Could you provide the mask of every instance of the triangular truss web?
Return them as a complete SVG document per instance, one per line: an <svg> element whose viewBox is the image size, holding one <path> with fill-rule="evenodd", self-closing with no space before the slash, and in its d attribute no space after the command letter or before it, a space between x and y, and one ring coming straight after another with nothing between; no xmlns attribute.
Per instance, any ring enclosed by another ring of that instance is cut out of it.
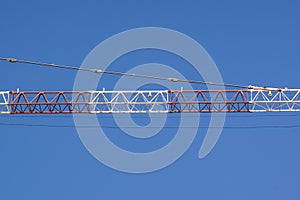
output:
<svg viewBox="0 0 300 200"><path fill-rule="evenodd" d="M118 92L114 94L113 93L111 103L112 101L111 107L111 111L116 112L128 112L130 109L128 94L122 92Z"/></svg>
<svg viewBox="0 0 300 200"><path fill-rule="evenodd" d="M9 108L7 104L8 104L8 99L9 93L7 92L0 92L0 113L7 113L9 112Z"/></svg>
<svg viewBox="0 0 300 200"><path fill-rule="evenodd" d="M151 111L156 112L164 112L168 110L167 100L168 96L167 98L167 93L161 92L157 92L153 94L151 94L152 98L150 101L151 105L152 103Z"/></svg>
<svg viewBox="0 0 300 200"><path fill-rule="evenodd" d="M71 108L73 112L87 112L91 110L89 102L90 102L91 96L93 94L86 92L79 92L75 94L72 99L72 106Z"/></svg>
<svg viewBox="0 0 300 200"><path fill-rule="evenodd" d="M205 110L209 110L211 109L211 105L208 103L210 98L205 95L207 95L206 92L201 91L197 91L196 93L195 91L194 97L193 95L192 101L195 102L195 106L193 106L193 109L199 109L201 111Z"/></svg>
<svg viewBox="0 0 300 200"><path fill-rule="evenodd" d="M134 112L143 111L151 110L151 107L150 102L149 104L151 98L149 97L153 94L152 93L147 95L147 96L142 92L138 92L133 94L132 95L130 98L130 102L131 102L130 106L130 110Z"/></svg>
<svg viewBox="0 0 300 200"><path fill-rule="evenodd" d="M226 105L228 110L228 112L234 111L238 111L242 110L249 111L249 99L248 92L242 91L239 91L235 92L228 92L227 95L227 101Z"/></svg>
<svg viewBox="0 0 300 200"><path fill-rule="evenodd" d="M32 102L31 111L39 113L41 113L49 109L50 109L50 107L49 102L45 94L43 93L39 93L30 101Z"/></svg>
<svg viewBox="0 0 300 200"><path fill-rule="evenodd" d="M300 109L300 91L299 91L297 92L296 92L294 96L293 95L292 100L294 103L290 103L293 104L293 109Z"/></svg>
<svg viewBox="0 0 300 200"><path fill-rule="evenodd" d="M111 105L109 100L108 99L110 95L109 94L105 94L102 92L96 92L92 97L90 107L93 113L94 112L101 112L105 113L106 112L110 112L111 110Z"/></svg>
<svg viewBox="0 0 300 200"><path fill-rule="evenodd" d="M253 103L252 110L254 109L261 110L269 110L271 105L270 102L271 98L270 93L266 91L260 90L261 91L256 91L253 93L252 94L252 99Z"/></svg>
<svg viewBox="0 0 300 200"><path fill-rule="evenodd" d="M18 93L14 99L13 102L12 111L22 113L30 112L31 108L31 105L28 100L25 94L23 93Z"/></svg>
<svg viewBox="0 0 300 200"><path fill-rule="evenodd" d="M227 110L227 106L226 102L228 101L226 97L226 94L222 91L217 91L215 92L210 92L211 96L212 107L211 109L218 111Z"/></svg>
<svg viewBox="0 0 300 200"><path fill-rule="evenodd" d="M300 111L300 90L294 89L288 90L290 89L286 89L280 90L282 89L278 90L273 90L267 91L265 90L251 91L251 97L252 95L251 104L251 112L258 112L262 111L263 112L267 111L272 112L279 112L296 111Z"/></svg>
<svg viewBox="0 0 300 200"><path fill-rule="evenodd" d="M170 99L170 104L171 112L249 112L249 104L248 91L243 91L235 90L237 91L217 90L196 90L186 91L171 91Z"/></svg>
<svg viewBox="0 0 300 200"><path fill-rule="evenodd" d="M51 101L52 105L51 103L50 109L51 111L61 113L67 111L71 111L72 109L72 103L68 98L63 92L60 92L56 94L56 95Z"/></svg>
<svg viewBox="0 0 300 200"><path fill-rule="evenodd" d="M167 99L167 91L99 91L101 92L96 92L90 103L91 112L98 113L139 113L160 112L168 112Z"/></svg>

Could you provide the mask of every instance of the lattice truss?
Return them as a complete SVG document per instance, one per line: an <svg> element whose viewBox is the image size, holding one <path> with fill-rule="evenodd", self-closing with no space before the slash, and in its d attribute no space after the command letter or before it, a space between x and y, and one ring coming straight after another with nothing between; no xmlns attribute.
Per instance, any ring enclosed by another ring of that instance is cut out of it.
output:
<svg viewBox="0 0 300 200"><path fill-rule="evenodd" d="M158 113L195 112L293 112L300 111L300 89L290 89L254 88L245 90L160 90L138 91L82 91L24 92L17 92L13 91L7 92L0 92L0 114L48 114L71 113L92 113L96 114L103 113Z"/></svg>
<svg viewBox="0 0 300 200"><path fill-rule="evenodd" d="M39 113L44 114L67 113L150 113L154 112L158 113L163 112L168 112L168 95L167 91L81 91L75 92L68 91L64 92L10 92L9 95L10 100L3 103L3 106L7 106L6 112L13 114L26 114Z"/></svg>
<svg viewBox="0 0 300 200"><path fill-rule="evenodd" d="M250 102L249 100L250 107L250 111L253 112L299 112L300 110L300 89L280 89L262 90L258 90L252 89L254 90L249 90L250 94Z"/></svg>
<svg viewBox="0 0 300 200"><path fill-rule="evenodd" d="M182 90L174 91L170 89L169 94L170 103L169 101L170 108L170 112L249 112L248 91L242 90Z"/></svg>
<svg viewBox="0 0 300 200"><path fill-rule="evenodd" d="M89 93L90 97L89 108L92 113L164 113L168 112L168 91L166 90L164 91L97 91Z"/></svg>

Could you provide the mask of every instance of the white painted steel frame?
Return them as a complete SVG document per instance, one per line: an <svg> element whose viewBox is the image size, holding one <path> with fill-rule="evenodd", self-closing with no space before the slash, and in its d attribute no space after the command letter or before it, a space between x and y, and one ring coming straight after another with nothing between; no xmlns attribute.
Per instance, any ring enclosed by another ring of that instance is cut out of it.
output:
<svg viewBox="0 0 300 200"><path fill-rule="evenodd" d="M300 112L300 89L275 89L269 88L267 89L259 89L261 90L253 89L249 90L250 92L250 99L249 104L250 108L249 112Z"/></svg>
<svg viewBox="0 0 300 200"><path fill-rule="evenodd" d="M168 100L169 102L168 95L168 90L144 90L140 91L90 91L91 97L89 104L90 104L90 112L95 114L102 113L168 113L169 109Z"/></svg>
<svg viewBox="0 0 300 200"><path fill-rule="evenodd" d="M9 104L8 106L9 100L9 92L7 91L5 92L0 92L0 114L8 114L10 113Z"/></svg>

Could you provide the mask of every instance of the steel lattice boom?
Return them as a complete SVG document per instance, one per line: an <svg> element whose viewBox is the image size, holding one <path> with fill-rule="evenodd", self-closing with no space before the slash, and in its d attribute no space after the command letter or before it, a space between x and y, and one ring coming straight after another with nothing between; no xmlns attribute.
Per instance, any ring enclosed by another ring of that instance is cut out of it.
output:
<svg viewBox="0 0 300 200"><path fill-rule="evenodd" d="M101 113L166 113L189 112L291 112L300 111L300 89L295 89L257 88L253 87L253 89L237 90L176 90L122 91L47 91L41 92L37 91L25 92L14 91L0 92L0 114L51 114L84 113L100 114Z"/></svg>

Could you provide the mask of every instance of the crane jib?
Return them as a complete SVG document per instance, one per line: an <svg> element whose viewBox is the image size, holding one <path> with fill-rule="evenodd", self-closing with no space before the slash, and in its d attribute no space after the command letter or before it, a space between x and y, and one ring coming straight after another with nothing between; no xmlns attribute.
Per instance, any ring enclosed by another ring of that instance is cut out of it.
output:
<svg viewBox="0 0 300 200"><path fill-rule="evenodd" d="M115 113L166 113L201 112L205 113L218 112L295 112L300 111L300 89L289 89L277 90L259 88L255 89L235 90L151 90L129 91L35 91L10 91L0 92L0 114L61 114L84 113L88 114Z"/></svg>

